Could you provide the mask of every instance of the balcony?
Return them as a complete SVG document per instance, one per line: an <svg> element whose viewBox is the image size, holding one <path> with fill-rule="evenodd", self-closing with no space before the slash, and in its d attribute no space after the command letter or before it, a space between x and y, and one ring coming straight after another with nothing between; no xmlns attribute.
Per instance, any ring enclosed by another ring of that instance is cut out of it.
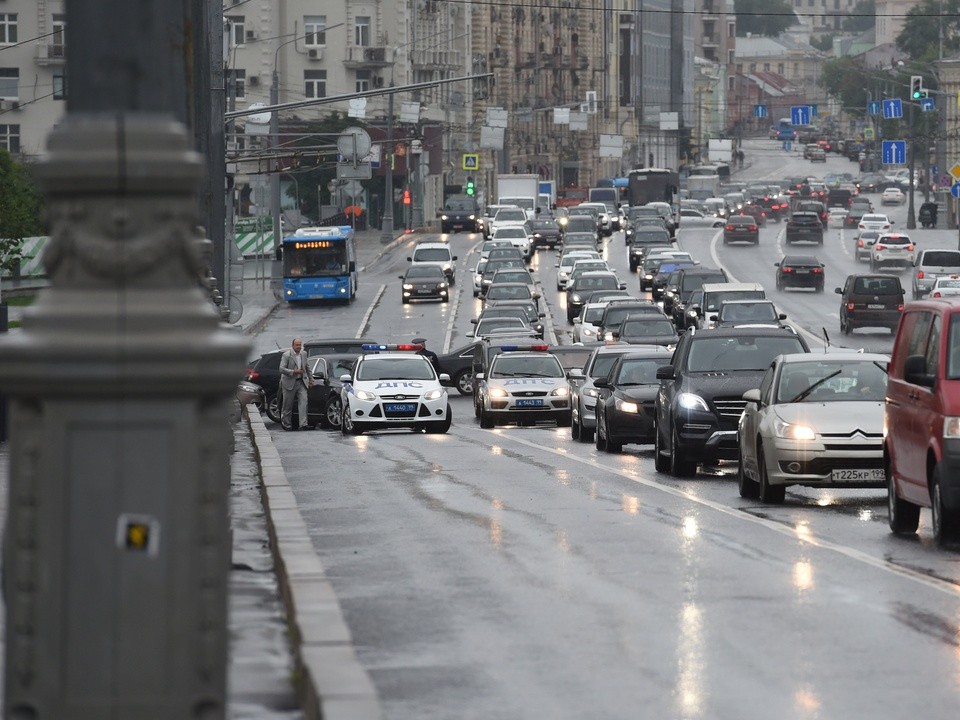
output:
<svg viewBox="0 0 960 720"><path fill-rule="evenodd" d="M394 59L392 49L382 46L349 46L347 49L347 56L344 61L345 68L353 68L385 67L393 64Z"/></svg>
<svg viewBox="0 0 960 720"><path fill-rule="evenodd" d="M704 48L711 47L718 47L718 38L714 35L704 34L701 40L701 44Z"/></svg>
<svg viewBox="0 0 960 720"><path fill-rule="evenodd" d="M420 69L438 69L463 68L463 63L462 52L455 50L445 50L441 51L433 50L415 50L410 53L411 62L414 67Z"/></svg>
<svg viewBox="0 0 960 720"><path fill-rule="evenodd" d="M39 44L37 47L36 61L38 65L63 65L65 62L65 57L66 53L64 44Z"/></svg>

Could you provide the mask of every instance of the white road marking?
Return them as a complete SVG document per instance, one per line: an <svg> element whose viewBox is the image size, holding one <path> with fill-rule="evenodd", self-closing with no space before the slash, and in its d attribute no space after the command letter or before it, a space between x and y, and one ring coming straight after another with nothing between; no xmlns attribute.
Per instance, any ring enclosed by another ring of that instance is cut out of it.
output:
<svg viewBox="0 0 960 720"><path fill-rule="evenodd" d="M914 582L953 597L960 597L960 587L948 581L883 560L851 547L815 537L810 533L798 533L796 528L762 517L700 497L689 491L672 487L622 471L599 462L596 457L583 458L555 448L551 448L505 433L497 433L498 442L509 440L537 450L541 450L586 466L592 470L599 469L646 487L696 504L739 520L763 527L797 542L838 554L854 561Z"/></svg>
<svg viewBox="0 0 960 720"><path fill-rule="evenodd" d="M362 319L358 330L355 336L357 338L361 338L374 310L378 304L386 289L386 285L382 284L365 313Z"/></svg>

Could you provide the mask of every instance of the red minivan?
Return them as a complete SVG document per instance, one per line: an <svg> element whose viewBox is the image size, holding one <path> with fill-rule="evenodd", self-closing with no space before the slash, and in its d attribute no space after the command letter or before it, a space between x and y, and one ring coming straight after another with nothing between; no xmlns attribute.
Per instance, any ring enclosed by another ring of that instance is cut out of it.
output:
<svg viewBox="0 0 960 720"><path fill-rule="evenodd" d="M889 521L891 530L898 534L913 534L917 531L921 507L931 507L935 540L941 545L960 538L960 297L911 302L906 305L896 333L889 371L885 410L884 464L887 478Z"/></svg>

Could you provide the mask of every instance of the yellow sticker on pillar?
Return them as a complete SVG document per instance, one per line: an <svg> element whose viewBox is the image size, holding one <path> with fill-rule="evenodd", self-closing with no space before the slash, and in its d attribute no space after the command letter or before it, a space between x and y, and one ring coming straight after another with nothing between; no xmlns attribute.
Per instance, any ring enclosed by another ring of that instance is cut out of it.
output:
<svg viewBox="0 0 960 720"><path fill-rule="evenodd" d="M116 545L121 549L133 553L142 553L152 556L156 556L159 545L159 523L154 517L136 514L121 514L118 519L116 534Z"/></svg>

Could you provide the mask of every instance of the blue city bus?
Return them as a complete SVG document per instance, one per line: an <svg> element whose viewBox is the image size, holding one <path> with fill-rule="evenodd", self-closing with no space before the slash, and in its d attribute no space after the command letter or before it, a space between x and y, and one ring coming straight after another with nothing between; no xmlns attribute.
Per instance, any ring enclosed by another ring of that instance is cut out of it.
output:
<svg viewBox="0 0 960 720"><path fill-rule="evenodd" d="M289 303L311 300L334 299L350 302L355 296L358 284L358 274L354 230L349 226L331 227L310 227L298 229L294 235L285 236L282 241L283 297Z"/></svg>

